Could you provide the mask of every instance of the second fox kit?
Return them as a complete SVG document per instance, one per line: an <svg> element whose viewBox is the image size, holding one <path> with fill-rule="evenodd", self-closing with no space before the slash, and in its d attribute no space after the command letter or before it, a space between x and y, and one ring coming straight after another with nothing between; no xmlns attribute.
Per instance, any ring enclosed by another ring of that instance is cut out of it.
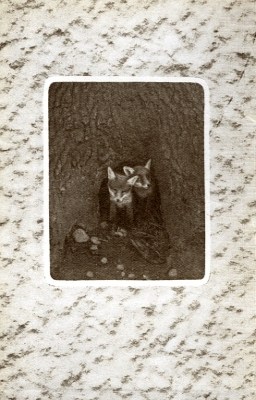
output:
<svg viewBox="0 0 256 400"><path fill-rule="evenodd" d="M150 170L151 166L151 160L148 160L145 166L136 166L132 168L133 167L124 166L123 169L126 176L131 177L137 176L139 178L135 180L133 187L135 193L139 198L143 199L150 198L153 192L153 186L151 178L151 174Z"/></svg>
<svg viewBox="0 0 256 400"><path fill-rule="evenodd" d="M129 223L133 223L133 203L132 205L133 200L132 187L138 179L138 176L129 177L125 175L121 175L116 173L108 166L108 188L110 195L110 220L116 222L117 214L118 209L125 209L126 213Z"/></svg>

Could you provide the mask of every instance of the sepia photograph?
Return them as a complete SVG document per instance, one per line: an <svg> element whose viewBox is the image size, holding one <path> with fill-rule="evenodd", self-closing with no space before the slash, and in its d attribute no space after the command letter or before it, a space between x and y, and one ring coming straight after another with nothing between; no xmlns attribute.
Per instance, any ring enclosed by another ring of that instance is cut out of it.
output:
<svg viewBox="0 0 256 400"><path fill-rule="evenodd" d="M205 204L205 92L201 82L193 81L180 82L170 81L92 81L59 81L49 84L47 104L49 181L49 205L50 277L58 281L93 281L97 280L148 281L202 280L205 276L206 257Z"/></svg>

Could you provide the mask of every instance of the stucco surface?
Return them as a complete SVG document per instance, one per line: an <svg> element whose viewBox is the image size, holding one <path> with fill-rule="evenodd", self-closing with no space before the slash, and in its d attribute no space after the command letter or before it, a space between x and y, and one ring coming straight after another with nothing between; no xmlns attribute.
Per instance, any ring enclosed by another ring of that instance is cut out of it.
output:
<svg viewBox="0 0 256 400"><path fill-rule="evenodd" d="M255 3L251 1L152 1L29 1L5 1L1 3L1 134L0 142L1 160L1 307L2 399L45 399L114 400L118 399L181 400L238 400L254 398L253 376L254 370L253 323L255 303L254 260L255 200L255 75L253 50L255 37ZM211 276L208 284L199 287L91 288L86 287L62 288L51 286L44 280L43 206L43 89L46 78L56 75L182 76L200 77L206 81L210 90L211 122L210 138L211 240Z"/></svg>

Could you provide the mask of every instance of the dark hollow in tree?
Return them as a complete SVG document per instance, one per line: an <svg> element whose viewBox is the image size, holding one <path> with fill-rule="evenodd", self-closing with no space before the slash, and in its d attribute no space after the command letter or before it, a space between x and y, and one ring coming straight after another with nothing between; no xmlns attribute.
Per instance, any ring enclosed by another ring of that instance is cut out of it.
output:
<svg viewBox="0 0 256 400"><path fill-rule="evenodd" d="M139 198L133 188L133 195L133 203L134 221L132 225L139 227L145 218L148 219L150 218L161 226L163 223L161 212L161 198L158 185L157 179L155 176L154 169L151 165L149 174L151 178L151 188L155 187L154 188L150 196L146 196L146 198ZM99 204L99 216L101 221L109 221L110 204L110 200L108 186L108 178L104 178L101 183L98 196ZM124 166L134 167L137 165L145 165L147 161L140 159L134 162L128 161L124 161L118 165L114 165L114 171L119 174L124 175ZM130 228L124 211L120 209L118 221L118 226L122 226L125 228ZM162 228L164 229L164 225Z"/></svg>
<svg viewBox="0 0 256 400"><path fill-rule="evenodd" d="M100 218L99 195L102 185L107 176L107 166L113 167L129 162L132 166L140 160L144 163L151 158L159 188L163 221L170 238L170 244L175 250L176 264L188 271L184 279L201 279L204 275L204 157L204 92L202 86L196 83L162 83L148 82L142 83L132 82L114 83L86 82L82 83L61 82L51 84L49 91L49 157L50 247L51 273L54 278L54 270L60 266L65 238L75 224L83 224L89 232L97 227Z"/></svg>

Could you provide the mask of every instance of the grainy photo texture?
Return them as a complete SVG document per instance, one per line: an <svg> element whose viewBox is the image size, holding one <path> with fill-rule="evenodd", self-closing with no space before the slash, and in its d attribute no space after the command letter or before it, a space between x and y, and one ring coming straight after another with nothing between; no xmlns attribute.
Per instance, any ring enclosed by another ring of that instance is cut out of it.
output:
<svg viewBox="0 0 256 400"><path fill-rule="evenodd" d="M200 280L205 276L205 202L204 179L204 89L199 83L187 82L55 82L50 85L48 96L49 128L49 206L50 240L50 271L52 279L61 280Z"/></svg>

